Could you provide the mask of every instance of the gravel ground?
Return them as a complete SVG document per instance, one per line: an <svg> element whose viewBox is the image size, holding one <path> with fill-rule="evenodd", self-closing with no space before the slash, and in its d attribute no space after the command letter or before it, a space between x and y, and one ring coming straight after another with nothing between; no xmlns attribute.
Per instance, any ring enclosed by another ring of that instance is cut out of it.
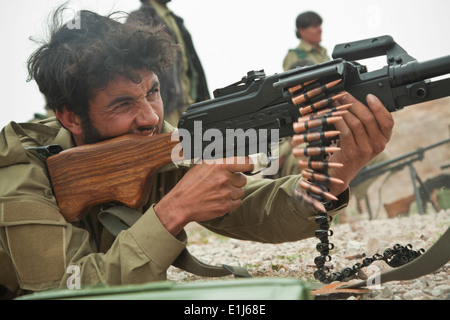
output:
<svg viewBox="0 0 450 320"><path fill-rule="evenodd" d="M313 274L315 270L313 260L318 254L314 246L319 242L315 237L301 241L274 245L231 239L216 235L197 225L190 225L187 229L189 239L188 250L200 260L213 265L225 264L245 266L254 277L283 277L299 279L308 282L315 282ZM363 259L352 260L352 256L359 255L364 253L371 257L375 252L382 253L385 249L398 243L404 246L410 243L416 251L421 248L427 249L445 232L450 225L450 210L442 210L438 212L430 212L424 215L412 214L408 216L386 219L368 220L359 215L353 215L346 213L346 223L333 224L331 228L335 234L329 240L336 245L331 252L333 269L338 270L345 266L352 266ZM450 300L450 261L447 264L432 274L408 281L394 281L381 285L381 287L363 295L349 296L340 299L384 300ZM168 279L177 282L204 281L214 281L214 279L202 278L171 267L168 274ZM390 267L381 260L372 264L374 270L388 271Z"/></svg>

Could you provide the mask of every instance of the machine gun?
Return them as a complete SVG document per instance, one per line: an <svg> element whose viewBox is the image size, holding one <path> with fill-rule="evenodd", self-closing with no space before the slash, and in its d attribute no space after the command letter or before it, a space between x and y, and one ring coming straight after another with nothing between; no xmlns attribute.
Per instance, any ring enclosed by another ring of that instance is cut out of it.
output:
<svg viewBox="0 0 450 320"><path fill-rule="evenodd" d="M268 76L261 71L250 72L240 81L214 92L215 98L189 106L178 123L179 139L168 133L152 137L127 135L94 144L81 146L60 152L47 158L47 165L54 193L61 212L68 222L80 219L89 208L102 203L118 201L132 208L139 208L147 202L150 192L150 179L160 168L175 161L173 149L180 146L178 155L186 159L205 155L205 150L210 150L208 156L218 158L229 156L248 155L254 152L271 154L271 143L263 143L264 149L254 147L261 145L261 140L272 141L294 135L294 125L300 117L316 108L329 106L334 100L333 94L345 90L364 102L367 94L372 93L380 99L389 111L393 112L406 106L445 97L450 95L450 78L431 82L430 78L450 73L450 55L425 62L419 62L412 58L389 35L376 38L338 45L332 54L335 60L317 65L300 68ZM256 135L256 139L245 138L236 143L236 139L224 139L211 148L212 141L197 137L210 129L225 137L229 130L241 130L245 133L249 130L264 131L264 135ZM374 57L386 54L388 65L379 70L369 72L365 66L350 60Z"/></svg>
<svg viewBox="0 0 450 320"><path fill-rule="evenodd" d="M413 58L389 36L375 38L336 45L332 55L334 60L313 66L299 67L282 73L266 76L263 70L250 72L240 81L226 87L214 91L214 99L197 103L188 107L178 123L178 129L186 129L184 137L191 135L183 145L183 150L194 150L194 154L200 154L208 144L208 140L199 145L194 137L196 123L201 123L203 132L209 129L219 130L223 135L228 130L237 128L245 130L254 129L276 130L280 139L294 134L293 125L303 114L305 101L317 101L338 92L345 90L363 103L368 93L376 95L389 111L393 112L408 106L445 97L450 94L450 79L442 79L434 82L429 79L450 73L450 55L420 63ZM353 61L381 56L386 55L388 64L381 69L369 72L365 66ZM239 146L224 141L223 151L233 150L237 155L241 149L246 154L251 143ZM217 157L224 156L219 151Z"/></svg>
<svg viewBox="0 0 450 320"><path fill-rule="evenodd" d="M355 177L350 183L350 187L354 187L365 181L379 176L387 172L391 172L392 173L397 172L407 167L409 169L415 197L419 214L423 215L426 202L430 202L436 211L439 211L431 200L431 194L426 185L419 176L413 165L416 161L423 161L425 152L429 150L450 142L450 139L446 139L436 143L423 147L417 149L413 151L400 156L371 166L364 167ZM369 212L369 216L372 217L370 206L366 195L366 202Z"/></svg>

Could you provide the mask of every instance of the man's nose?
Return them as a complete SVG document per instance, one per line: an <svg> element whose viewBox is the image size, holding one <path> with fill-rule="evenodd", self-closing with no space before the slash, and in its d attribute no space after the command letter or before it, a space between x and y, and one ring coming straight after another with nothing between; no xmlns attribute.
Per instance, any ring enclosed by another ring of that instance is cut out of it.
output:
<svg viewBox="0 0 450 320"><path fill-rule="evenodd" d="M139 108L138 113L135 120L138 127L139 126L156 126L159 122L159 117L155 110L149 102L145 100L140 104Z"/></svg>

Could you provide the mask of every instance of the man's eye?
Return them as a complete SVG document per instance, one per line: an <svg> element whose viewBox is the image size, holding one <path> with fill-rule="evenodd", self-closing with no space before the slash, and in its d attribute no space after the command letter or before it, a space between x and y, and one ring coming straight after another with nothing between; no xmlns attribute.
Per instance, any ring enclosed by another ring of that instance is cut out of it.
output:
<svg viewBox="0 0 450 320"><path fill-rule="evenodd" d="M159 88L155 88L151 90L147 93L147 97L150 97L151 95L155 95L154 94L159 92Z"/></svg>
<svg viewBox="0 0 450 320"><path fill-rule="evenodd" d="M122 110L130 107L131 105L132 104L128 101L126 101L121 103L117 105L116 105L114 109L117 111L121 111Z"/></svg>

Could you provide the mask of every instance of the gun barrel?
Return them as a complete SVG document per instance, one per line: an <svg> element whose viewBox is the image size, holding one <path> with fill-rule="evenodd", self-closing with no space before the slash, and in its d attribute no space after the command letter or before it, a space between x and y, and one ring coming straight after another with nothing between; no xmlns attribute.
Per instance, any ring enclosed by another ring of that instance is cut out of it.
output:
<svg viewBox="0 0 450 320"><path fill-rule="evenodd" d="M370 167L366 167L367 171L372 170L376 170L380 168L410 157L417 154L423 154L424 152L442 145L445 144L450 143L450 139L446 139L439 142L432 144L428 146L419 148L414 151L412 151L396 158L374 165Z"/></svg>
<svg viewBox="0 0 450 320"><path fill-rule="evenodd" d="M372 166L363 168L352 181L351 185L355 186L368 179L382 174L388 171L393 170L398 167L403 168L403 164L407 164L405 163L410 160L407 158L411 158L416 155L419 157L414 159L418 160L422 160L424 152L442 145L445 144L450 143L450 139L446 139L424 147L422 147L393 159L388 160ZM405 161L404 163L400 163L401 161ZM389 166L393 164L393 166Z"/></svg>
<svg viewBox="0 0 450 320"><path fill-rule="evenodd" d="M421 74L424 80L425 79L426 79L439 76L450 73L450 55L449 55L442 57L427 61L426 61L419 63L418 70L419 68L419 74Z"/></svg>
<svg viewBox="0 0 450 320"><path fill-rule="evenodd" d="M401 65L393 67L393 73L395 85L401 85L415 82L432 78L444 75L450 73L450 55L422 62L414 61Z"/></svg>

